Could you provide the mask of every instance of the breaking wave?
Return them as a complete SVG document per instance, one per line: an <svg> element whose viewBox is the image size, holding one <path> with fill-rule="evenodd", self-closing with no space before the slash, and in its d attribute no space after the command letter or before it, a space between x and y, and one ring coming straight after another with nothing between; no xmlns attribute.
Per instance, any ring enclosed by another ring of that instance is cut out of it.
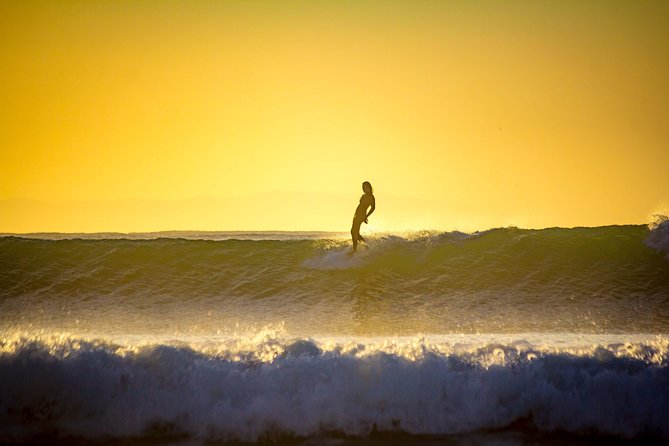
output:
<svg viewBox="0 0 669 446"><path fill-rule="evenodd" d="M669 258L669 217L662 215L656 215L654 221L649 226L650 232L646 239L646 243L648 246L666 254L668 260Z"/></svg>
<svg viewBox="0 0 669 446"><path fill-rule="evenodd" d="M0 357L0 441L25 441L46 436L64 436L91 440L183 436L203 440L240 440L253 442L270 438L315 436L322 432L358 436L379 432L440 435L506 428L522 421L538 431L640 438L669 438L669 342L661 337L649 342L599 345L577 348L543 348L521 341L505 344L468 345L432 343L422 339L360 343L324 342L266 337L252 341L231 340L226 343L193 346L173 344L125 345L67 337L46 339L17 338L3 341Z"/></svg>

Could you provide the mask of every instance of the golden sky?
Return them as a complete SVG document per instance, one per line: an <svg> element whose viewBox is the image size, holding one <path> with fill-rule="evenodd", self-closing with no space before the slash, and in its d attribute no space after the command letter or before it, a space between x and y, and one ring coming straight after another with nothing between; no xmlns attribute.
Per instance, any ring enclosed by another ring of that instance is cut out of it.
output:
<svg viewBox="0 0 669 446"><path fill-rule="evenodd" d="M511 225L534 227L642 223L669 203L669 2L665 1L275 1L0 1L0 232L64 231L69 232L179 230L347 230L365 179L374 185L378 209L364 230L439 229L475 229Z"/></svg>

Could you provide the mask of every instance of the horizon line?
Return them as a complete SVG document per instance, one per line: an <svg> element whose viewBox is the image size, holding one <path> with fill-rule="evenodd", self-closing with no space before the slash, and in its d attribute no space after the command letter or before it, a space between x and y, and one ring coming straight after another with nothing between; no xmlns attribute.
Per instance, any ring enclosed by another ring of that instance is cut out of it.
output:
<svg viewBox="0 0 669 446"><path fill-rule="evenodd" d="M236 233L269 234L297 234L301 233L322 234L348 234L348 231L342 230L326 230L320 229L316 230L304 229L295 230L269 229L262 230L252 229L247 230L241 229L228 230L228 229L217 230L179 229L171 229L171 230L127 231L73 231L69 232L59 231L2 232L0 232L0 237L40 235L102 235L106 234L121 235L162 234L193 233L201 233L218 234L227 233L231 234ZM653 223L612 223L614 224L590 226L583 225L567 226L523 227L512 225L489 227L489 228L470 231L460 230L455 228L449 229L426 228L422 229L405 229L382 231L374 231L369 234L385 234L408 233L431 232L440 232L445 233L450 232L475 233L500 229L510 229L531 230L535 231L553 229L590 229L616 227L639 226L644 226L648 227Z"/></svg>

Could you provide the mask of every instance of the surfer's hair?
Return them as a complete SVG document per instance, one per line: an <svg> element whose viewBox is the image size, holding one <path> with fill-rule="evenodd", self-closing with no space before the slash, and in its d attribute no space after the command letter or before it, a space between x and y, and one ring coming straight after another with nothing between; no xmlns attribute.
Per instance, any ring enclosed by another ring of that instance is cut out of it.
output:
<svg viewBox="0 0 669 446"><path fill-rule="evenodd" d="M368 181L366 181L362 183L362 187L364 191L367 186L369 189L370 193L373 193L373 188L370 182Z"/></svg>

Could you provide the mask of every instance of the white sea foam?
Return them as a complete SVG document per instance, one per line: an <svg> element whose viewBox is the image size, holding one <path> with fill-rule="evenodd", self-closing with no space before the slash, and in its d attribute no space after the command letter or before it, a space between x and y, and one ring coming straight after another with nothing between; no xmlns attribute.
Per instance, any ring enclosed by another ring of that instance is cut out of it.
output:
<svg viewBox="0 0 669 446"><path fill-rule="evenodd" d="M351 253L351 247L339 248L331 249L316 255L304 261L303 266L307 268L319 270L341 270L359 268L364 265L369 253L363 248L359 251L355 253Z"/></svg>
<svg viewBox="0 0 669 446"><path fill-rule="evenodd" d="M669 389L668 344L666 340L581 347L543 348L524 341L481 345L434 344L424 339L400 342L389 339L375 343L291 341L266 336L252 341L237 340L196 349L183 345L124 345L69 338L35 340L23 338L3 341L0 356L0 441L26 441L48 433L91 439L150 437L156 435L184 434L197 439L236 439L252 441L275 435L313 436L325 431L364 436L374 430L420 434L446 434L503 428L524 419L539 430L611 435L632 438L643 436L669 438Z"/></svg>
<svg viewBox="0 0 669 446"><path fill-rule="evenodd" d="M368 237L366 242L360 243L357 252L353 253L350 244L346 243L342 246L341 241L326 245L323 251L317 253L303 262L302 266L310 269L323 270L342 270L359 268L376 259L380 259L394 249L412 249L412 242L421 241L423 245L427 245L432 241L456 237L461 240L461 233L453 233L435 234L425 231L411 234L404 234L406 237L390 234L377 234Z"/></svg>

